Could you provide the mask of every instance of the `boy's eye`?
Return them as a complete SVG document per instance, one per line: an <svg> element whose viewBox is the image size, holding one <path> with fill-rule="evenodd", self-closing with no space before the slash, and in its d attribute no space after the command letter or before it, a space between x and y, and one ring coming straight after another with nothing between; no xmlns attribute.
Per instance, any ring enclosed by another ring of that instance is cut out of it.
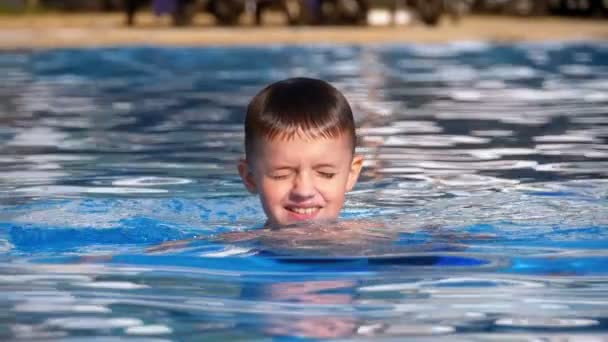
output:
<svg viewBox="0 0 608 342"><path fill-rule="evenodd" d="M269 175L271 179L276 180L282 180L286 179L291 175L287 173L288 174L273 174Z"/></svg>
<svg viewBox="0 0 608 342"><path fill-rule="evenodd" d="M319 171L318 173L321 177L329 179L333 178L336 174L337 173L327 172L323 172Z"/></svg>

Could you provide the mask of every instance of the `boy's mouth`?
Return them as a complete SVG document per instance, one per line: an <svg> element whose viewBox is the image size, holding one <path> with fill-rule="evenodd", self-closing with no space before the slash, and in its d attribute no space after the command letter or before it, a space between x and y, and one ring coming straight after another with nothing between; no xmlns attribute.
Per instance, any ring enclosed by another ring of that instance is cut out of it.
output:
<svg viewBox="0 0 608 342"><path fill-rule="evenodd" d="M313 218L317 215L321 208L322 207L290 207L285 207L285 209L290 213L290 217L293 219L298 220L308 220Z"/></svg>

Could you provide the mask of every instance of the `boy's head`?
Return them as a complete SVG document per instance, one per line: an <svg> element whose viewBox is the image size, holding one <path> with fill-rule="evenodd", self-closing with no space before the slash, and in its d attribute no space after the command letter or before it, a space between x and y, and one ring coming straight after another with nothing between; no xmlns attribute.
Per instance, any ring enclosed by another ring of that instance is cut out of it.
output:
<svg viewBox="0 0 608 342"><path fill-rule="evenodd" d="M253 98L248 107L245 123L245 142L246 158L239 163L239 172L245 185L250 192L259 194L269 224L283 225L308 220L331 220L337 218L343 205L345 194L355 185L362 166L362 158L354 155L356 142L355 125L351 109L347 101L339 91L324 81L306 78L292 78L272 84L264 89Z"/></svg>

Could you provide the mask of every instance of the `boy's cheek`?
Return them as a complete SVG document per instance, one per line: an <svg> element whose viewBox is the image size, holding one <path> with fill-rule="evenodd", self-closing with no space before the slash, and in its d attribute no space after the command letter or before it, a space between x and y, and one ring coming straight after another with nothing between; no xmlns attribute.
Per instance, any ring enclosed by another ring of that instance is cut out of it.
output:
<svg viewBox="0 0 608 342"><path fill-rule="evenodd" d="M282 207L281 203L283 197L279 191L277 191L278 189L270 187L264 187L260 193L260 199L264 207L271 211L276 211L280 207Z"/></svg>

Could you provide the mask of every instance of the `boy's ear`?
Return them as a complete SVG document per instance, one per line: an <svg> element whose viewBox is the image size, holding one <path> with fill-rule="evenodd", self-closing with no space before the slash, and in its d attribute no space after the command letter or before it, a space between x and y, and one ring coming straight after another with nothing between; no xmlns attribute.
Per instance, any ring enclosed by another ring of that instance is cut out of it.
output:
<svg viewBox="0 0 608 342"><path fill-rule="evenodd" d="M252 171L250 170L249 165L245 159L241 158L238 165L238 171L243 183L249 192L253 194L257 194L257 186L256 186Z"/></svg>
<svg viewBox="0 0 608 342"><path fill-rule="evenodd" d="M352 190L356 183L360 174L363 164L363 157L359 155L355 155L352 160L348 177L347 182L347 188L346 190L347 192Z"/></svg>

